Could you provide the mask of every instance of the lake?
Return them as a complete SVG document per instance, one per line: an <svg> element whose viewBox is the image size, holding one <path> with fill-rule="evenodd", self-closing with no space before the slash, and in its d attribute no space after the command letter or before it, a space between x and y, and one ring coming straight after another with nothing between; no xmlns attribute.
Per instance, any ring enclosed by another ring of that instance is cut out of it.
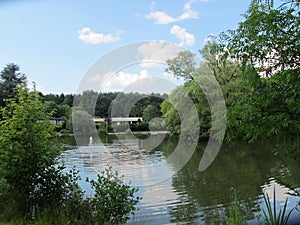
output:
<svg viewBox="0 0 300 225"><path fill-rule="evenodd" d="M288 196L288 210L296 206L300 198L292 195L300 186L300 167L298 162L288 156L274 155L268 145L257 144L253 145L240 144L233 146L223 146L212 164L204 171L200 172L198 168L206 143L199 143L193 155L186 165L177 172L167 158L177 146L178 139L174 138L166 138L155 149L147 149L144 145L144 141L140 139L119 140L106 139L104 145L93 145L77 147L63 152L62 157L68 169L74 166L79 170L82 178L79 185L85 190L87 195L91 195L92 191L84 177L95 179L98 173L107 165L111 165L113 169L124 175L127 182L131 180L131 185L139 188L137 195L144 197L138 205L139 209L129 220L127 224L214 224L218 221L223 221L229 204L233 199L233 187L237 193L237 198L240 202L247 218L248 224L259 224L257 219L262 209L266 207L263 198L263 193L268 193L273 203L273 190L277 191L275 202L278 209ZM300 224L300 212L294 209L289 224Z"/></svg>

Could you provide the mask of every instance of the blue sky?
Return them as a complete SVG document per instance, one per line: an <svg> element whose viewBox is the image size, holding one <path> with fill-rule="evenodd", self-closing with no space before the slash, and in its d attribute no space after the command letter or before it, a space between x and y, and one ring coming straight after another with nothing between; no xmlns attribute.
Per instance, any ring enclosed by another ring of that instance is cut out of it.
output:
<svg viewBox="0 0 300 225"><path fill-rule="evenodd" d="M238 23L242 18L241 14L245 12L251 0L224 1L220 0L189 0L185 1L179 0L136 1L112 0L108 1L100 0L81 1L77 0L14 0L12 1L0 1L0 25L1 29L0 42L0 64L1 68L10 63L16 63L21 67L21 71L26 74L30 84L33 80L43 93L75 93L85 73L96 60L110 51L126 44L141 41L161 40L176 44L195 53L202 47L206 38L212 33L216 35L228 29L235 29ZM115 90L122 90L122 84L140 77L151 76L151 72L146 68L139 67L131 70L127 69L118 73L113 83L108 89Z"/></svg>

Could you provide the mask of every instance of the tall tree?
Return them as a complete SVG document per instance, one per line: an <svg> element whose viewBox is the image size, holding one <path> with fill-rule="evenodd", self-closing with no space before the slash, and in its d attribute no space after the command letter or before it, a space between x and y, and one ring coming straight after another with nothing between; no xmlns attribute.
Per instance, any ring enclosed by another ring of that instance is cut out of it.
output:
<svg viewBox="0 0 300 225"><path fill-rule="evenodd" d="M68 181L68 175L62 172L63 166L57 166L60 149L53 141L55 136L53 124L49 121L50 115L46 111L46 104L42 103L41 98L37 92L28 92L24 84L16 90L17 97L8 99L5 107L0 107L0 114L2 118L0 122L0 185L4 183L9 191L5 192L0 188L0 195L8 196L7 204L14 202L16 207L15 214L21 213L23 215L29 212L32 208L37 206L42 207L42 205L47 206L55 204L59 205L63 198L64 193L63 190Z"/></svg>
<svg viewBox="0 0 300 225"><path fill-rule="evenodd" d="M148 122L152 119L156 117L160 117L161 115L160 110L159 108L152 105L148 105L144 110L143 112L143 116L142 116L144 121Z"/></svg>
<svg viewBox="0 0 300 225"><path fill-rule="evenodd" d="M18 65L12 63L7 65L3 68L3 69L0 74L0 106L4 106L5 104L4 99L11 98L15 97L17 92L16 93L16 88L17 86L23 84L21 83L26 83L26 79L25 75L19 72L20 69Z"/></svg>
<svg viewBox="0 0 300 225"><path fill-rule="evenodd" d="M211 39L199 52L203 55L204 61L198 66L196 66L194 57L192 53L180 53L180 55L168 61L168 67L167 71L171 71L176 77L185 77L186 81L182 87L182 90L190 97L197 109L200 123L200 138L207 138L213 130L218 130L217 127L222 126L224 121L215 118L224 118L221 114L217 114L217 110L214 111L214 117L212 117L212 110L207 99L214 99L215 103L223 100L217 98L218 94L218 90L214 86L210 86L212 83L206 80L209 76L216 78L223 92L225 98L225 102L227 106L233 105L237 95L244 91L243 86L237 86L242 82L238 75L240 75L241 69L240 63L236 60L230 59L228 51L219 43L215 39ZM178 100L175 100L175 105L172 106L167 100L162 103L161 107L164 119L169 130L172 134L180 134L180 119L176 110L181 109L186 109L186 105ZM180 99L180 89L176 89L168 96L172 99ZM214 123L212 123L212 118L214 119Z"/></svg>
<svg viewBox="0 0 300 225"><path fill-rule="evenodd" d="M244 64L243 70L241 74L244 78L238 86L246 90L242 94L236 95L232 102L231 108L227 109L227 140L237 139L252 142L266 138L282 137L287 138L288 136L294 138L299 132L299 98L300 94L299 89L300 81L299 77L300 67L300 34L299 29L300 21L299 0L289 0L278 2L271 0L252 0L248 10L244 15L245 19L241 22L236 30L223 33L222 37L227 41L226 46L237 60L241 60Z"/></svg>
<svg viewBox="0 0 300 225"><path fill-rule="evenodd" d="M179 53L178 56L172 59L167 60L168 67L166 71L169 72L173 73L174 75L178 77L182 77L186 80L192 80L194 79L195 71L195 66L196 64L195 59L195 55L192 53L188 51L183 51Z"/></svg>
<svg viewBox="0 0 300 225"><path fill-rule="evenodd" d="M300 67L300 20L299 1L290 0L286 1L281 4L275 4L273 0L252 0L252 1L248 10L244 15L245 20L239 23L238 27L236 30L223 33L222 38L228 42L228 48L235 53L235 56L245 62L250 62L253 66L257 68L260 73L266 76L270 76L277 72L289 69L295 69L299 71Z"/></svg>

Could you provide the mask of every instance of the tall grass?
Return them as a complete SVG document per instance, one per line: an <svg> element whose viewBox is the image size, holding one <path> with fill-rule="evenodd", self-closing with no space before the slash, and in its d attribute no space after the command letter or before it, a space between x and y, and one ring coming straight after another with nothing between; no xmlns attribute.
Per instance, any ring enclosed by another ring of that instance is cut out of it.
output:
<svg viewBox="0 0 300 225"><path fill-rule="evenodd" d="M270 199L267 193L263 195L265 204L266 204L267 208L267 210L263 209L263 216L265 220L266 223L270 225L286 225L288 222L290 216L294 208L289 211L286 216L287 202L288 204L288 197L285 201L285 202L282 209L281 207L278 213L277 211L276 204L276 200L275 189L274 187L273 198L274 196L273 209L271 204Z"/></svg>
<svg viewBox="0 0 300 225"><path fill-rule="evenodd" d="M244 218L242 209L240 203L237 199L237 193L235 189L232 189L232 194L231 194L233 199L230 205L228 213L225 219L226 225L241 225L245 224L245 220Z"/></svg>
<svg viewBox="0 0 300 225"><path fill-rule="evenodd" d="M287 212L288 197L285 201L284 205L278 209L278 206L276 206L276 199L275 188L272 196L274 197L274 201L272 204L268 194L263 194L264 201L266 205L267 209L263 209L261 214L257 217L258 221L258 224L277 225L287 225L291 214L295 208L294 208ZM209 221L209 224L219 225L223 224L230 225L240 225L247 224L246 220L247 221L245 213L247 214L247 212L243 211L241 202L237 198L237 193L235 189L232 189L232 193L231 196L232 200L230 205L226 213L225 222L224 220L221 224L216 217L214 220ZM262 215L263 221L260 221Z"/></svg>

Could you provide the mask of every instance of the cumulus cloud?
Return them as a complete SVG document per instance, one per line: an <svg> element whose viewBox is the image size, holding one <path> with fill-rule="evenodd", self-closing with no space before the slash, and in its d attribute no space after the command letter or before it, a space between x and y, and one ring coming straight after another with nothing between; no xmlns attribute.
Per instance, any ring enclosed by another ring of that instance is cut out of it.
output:
<svg viewBox="0 0 300 225"><path fill-rule="evenodd" d="M105 84L113 75L114 77L114 73L111 71L108 72L103 75L97 74L95 76L91 76L87 79L87 83L90 84L97 84L96 86L97 88L103 84Z"/></svg>
<svg viewBox="0 0 300 225"><path fill-rule="evenodd" d="M159 67L164 66L164 63L169 59L176 57L180 51L182 51L183 50L179 47L171 44L169 44L163 41L152 41L142 45L138 48L138 52L142 58L141 66L145 68L155 67Z"/></svg>
<svg viewBox="0 0 300 225"><path fill-rule="evenodd" d="M162 11L154 11L150 13L147 15L146 16L147 19L152 19L154 20L156 24L167 24L184 20L189 19L195 19L199 18L199 13L196 11L192 10L192 4L197 1L193 0L189 0L184 6L184 10L182 14L176 17L169 16L168 14Z"/></svg>
<svg viewBox="0 0 300 225"><path fill-rule="evenodd" d="M175 25L171 28L170 33L171 34L173 35L180 40L179 46L193 46L195 43L195 37L194 35L187 32L186 29L181 27L177 25Z"/></svg>
<svg viewBox="0 0 300 225"><path fill-rule="evenodd" d="M92 44L107 43L115 42L121 39L120 38L119 36L113 36L111 33L107 34L97 33L91 30L91 28L87 27L85 27L78 31L78 38L84 42L88 44ZM119 35L125 32L120 30L120 31L117 32L117 35Z"/></svg>
<svg viewBox="0 0 300 225"><path fill-rule="evenodd" d="M145 68L138 73L129 73L121 71L119 73L115 74L111 77L107 81L106 83L101 85L102 86L104 91L122 91L127 88L130 84L131 85L139 80L144 79L149 77L149 74L147 70Z"/></svg>
<svg viewBox="0 0 300 225"><path fill-rule="evenodd" d="M148 69L143 69L136 73L133 73L121 71L116 73L110 71L102 75L97 74L88 78L87 82L89 87L94 86L88 90L93 90L103 92L128 92L153 93L170 93L177 85L183 85L184 79L176 77L172 73L164 72L161 73L162 76L150 76Z"/></svg>
<svg viewBox="0 0 300 225"><path fill-rule="evenodd" d="M165 12L161 11L154 11L156 12L152 12L145 17L148 19L154 19L156 24L166 24L171 23L176 21L176 18L174 18L166 14Z"/></svg>
<svg viewBox="0 0 300 225"><path fill-rule="evenodd" d="M192 10L192 3L197 2L192 0L188 2L184 5L184 13L182 14L178 17L178 21L192 18L195 19L199 18L199 13L195 11Z"/></svg>

